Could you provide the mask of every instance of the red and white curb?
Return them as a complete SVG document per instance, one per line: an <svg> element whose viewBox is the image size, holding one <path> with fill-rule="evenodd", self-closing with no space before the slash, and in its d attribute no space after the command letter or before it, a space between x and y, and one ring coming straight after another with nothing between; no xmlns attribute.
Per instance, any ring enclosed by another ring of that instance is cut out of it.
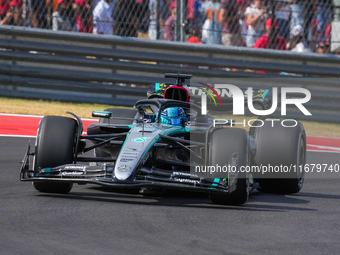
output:
<svg viewBox="0 0 340 255"><path fill-rule="evenodd" d="M43 116L33 115L10 114L0 114L0 136L19 137L36 137L37 130L39 125L39 123ZM96 119L82 119L83 125L84 125L83 130L87 131L87 127L91 124L99 121ZM84 131L83 134L87 134Z"/></svg>
<svg viewBox="0 0 340 255"><path fill-rule="evenodd" d="M309 151L313 151L332 152L336 152L340 153L340 138L334 138L315 136L307 136L307 150Z"/></svg>
<svg viewBox="0 0 340 255"><path fill-rule="evenodd" d="M43 116L32 115L10 114L0 114L0 136L17 137L36 137L37 129L40 121ZM307 150L310 151L327 152L340 153L340 138L335 138L315 136L307 136ZM97 119L82 119L85 131L89 125L98 121ZM84 131L83 134L86 134Z"/></svg>

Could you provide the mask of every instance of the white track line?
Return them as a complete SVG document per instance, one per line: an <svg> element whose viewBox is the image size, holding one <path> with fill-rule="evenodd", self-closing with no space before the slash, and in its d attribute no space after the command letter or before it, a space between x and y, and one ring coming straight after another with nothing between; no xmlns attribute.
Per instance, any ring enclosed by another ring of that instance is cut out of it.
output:
<svg viewBox="0 0 340 255"><path fill-rule="evenodd" d="M326 149L335 150L340 152L340 148L338 147L325 146L319 145L307 144L307 146L316 147L322 149Z"/></svg>

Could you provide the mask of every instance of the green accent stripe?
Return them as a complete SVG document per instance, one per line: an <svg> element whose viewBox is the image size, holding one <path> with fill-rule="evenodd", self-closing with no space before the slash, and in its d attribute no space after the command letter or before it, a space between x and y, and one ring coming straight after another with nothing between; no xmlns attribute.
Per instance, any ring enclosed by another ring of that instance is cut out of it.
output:
<svg viewBox="0 0 340 255"><path fill-rule="evenodd" d="M122 145L118 154L118 156L121 152L124 146L124 145L126 142L130 134L131 130L130 128L130 130L126 136L126 137Z"/></svg>
<svg viewBox="0 0 340 255"><path fill-rule="evenodd" d="M215 99L211 93L212 92L210 92L207 90L203 88L198 88L204 91L205 92L210 95L210 96L213 100L215 104L216 107L217 105L216 100Z"/></svg>
<svg viewBox="0 0 340 255"><path fill-rule="evenodd" d="M174 127L170 127L172 128L167 129L160 133L161 134L168 136L169 136L176 133L185 133L185 131L186 131L184 127L180 127L176 126ZM148 148L147 148L142 156L143 159L149 151L154 145L156 143L161 140L160 136L159 135L155 137L154 137L153 141L149 144Z"/></svg>
<svg viewBox="0 0 340 255"><path fill-rule="evenodd" d="M220 179L219 178L215 178L213 182L215 182L211 185L214 186L218 186Z"/></svg>
<svg viewBox="0 0 340 255"><path fill-rule="evenodd" d="M160 83L155 83L155 91L159 91L160 89Z"/></svg>
<svg viewBox="0 0 340 255"><path fill-rule="evenodd" d="M45 173L46 175L50 175L50 172L52 168L46 168Z"/></svg>
<svg viewBox="0 0 340 255"><path fill-rule="evenodd" d="M264 101L265 98L269 91L270 90L265 90L263 94L262 95L262 99L259 101Z"/></svg>
<svg viewBox="0 0 340 255"><path fill-rule="evenodd" d="M92 112L99 113L103 113L108 114L112 112L107 111L94 111Z"/></svg>

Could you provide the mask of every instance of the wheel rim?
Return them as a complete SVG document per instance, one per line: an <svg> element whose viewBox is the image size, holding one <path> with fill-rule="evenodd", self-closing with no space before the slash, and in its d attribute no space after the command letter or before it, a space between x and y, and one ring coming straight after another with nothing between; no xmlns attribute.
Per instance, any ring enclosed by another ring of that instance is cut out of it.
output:
<svg viewBox="0 0 340 255"><path fill-rule="evenodd" d="M304 168L306 160L306 152L304 144L305 144L304 141L303 135L301 135L299 141L298 146L297 165L297 179L299 188L301 188L303 184L304 180L305 171Z"/></svg>

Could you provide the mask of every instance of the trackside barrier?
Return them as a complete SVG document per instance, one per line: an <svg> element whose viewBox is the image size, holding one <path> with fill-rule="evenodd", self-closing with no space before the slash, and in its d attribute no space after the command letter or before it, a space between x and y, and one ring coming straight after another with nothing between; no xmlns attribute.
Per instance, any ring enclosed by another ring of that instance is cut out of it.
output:
<svg viewBox="0 0 340 255"><path fill-rule="evenodd" d="M293 86L304 87L310 90L312 94L312 101L309 106L313 114L312 119L335 122L340 122L340 57L335 55L304 54L282 51L253 49L236 47L229 47L218 45L213 46L148 40L135 38L77 33L53 31L12 26L0 26L0 95L5 96L50 99L79 102L102 103L130 106L138 99L145 98L147 85L154 82L165 82L164 72L177 72L193 74L192 84L199 81L212 84L221 83L235 83L241 87L272 87ZM255 72L260 70L266 71L266 74Z"/></svg>

